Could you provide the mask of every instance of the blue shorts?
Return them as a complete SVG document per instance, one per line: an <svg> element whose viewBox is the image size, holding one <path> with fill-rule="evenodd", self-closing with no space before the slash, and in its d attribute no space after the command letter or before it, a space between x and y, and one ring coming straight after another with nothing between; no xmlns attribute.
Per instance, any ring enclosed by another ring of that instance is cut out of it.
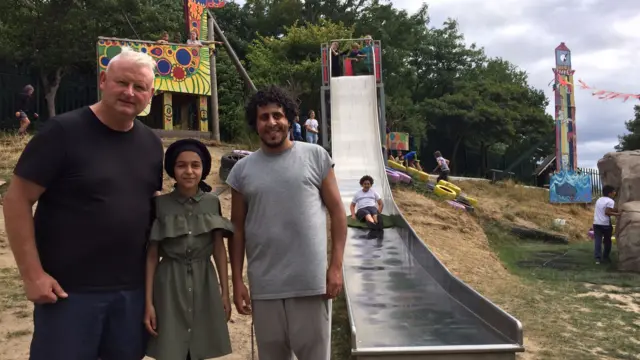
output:
<svg viewBox="0 0 640 360"><path fill-rule="evenodd" d="M144 358L148 336L143 324L145 296L144 289L129 291L88 293L69 293L69 298L58 300L56 304L34 305L34 331L30 351L30 360L137 360Z"/></svg>
<svg viewBox="0 0 640 360"><path fill-rule="evenodd" d="M306 139L308 143L312 143L317 144L318 138L318 134L309 132L306 135Z"/></svg>

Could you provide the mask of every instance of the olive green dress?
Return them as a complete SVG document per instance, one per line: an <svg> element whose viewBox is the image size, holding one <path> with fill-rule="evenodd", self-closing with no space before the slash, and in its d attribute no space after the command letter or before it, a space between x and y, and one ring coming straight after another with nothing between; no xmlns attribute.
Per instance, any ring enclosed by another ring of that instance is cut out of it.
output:
<svg viewBox="0 0 640 360"><path fill-rule="evenodd" d="M213 231L223 231L228 238L234 230L230 221L222 217L220 202L216 195L200 191L192 198L183 197L177 190L167 194L156 197L156 217L151 230L150 240L159 242L159 254L161 258L156 270L154 281L153 298L156 314L158 336L150 339L147 351L147 355L158 360L185 360L189 352L192 360L199 360L220 357L231 353L231 344L217 276L211 257L214 246Z"/></svg>

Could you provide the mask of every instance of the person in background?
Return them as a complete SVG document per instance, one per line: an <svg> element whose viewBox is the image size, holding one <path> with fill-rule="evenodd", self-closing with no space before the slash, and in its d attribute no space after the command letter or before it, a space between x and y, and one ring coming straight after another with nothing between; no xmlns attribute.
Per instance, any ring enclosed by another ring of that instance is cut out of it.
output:
<svg viewBox="0 0 640 360"><path fill-rule="evenodd" d="M194 30L190 32L190 36L187 42L188 45L197 46L202 46L202 43L198 38L197 34L195 30Z"/></svg>
<svg viewBox="0 0 640 360"><path fill-rule="evenodd" d="M342 71L342 66L341 57L349 53L349 50L339 51L339 43L336 41L332 42L330 50L331 54L331 76L334 77L343 76Z"/></svg>
<svg viewBox="0 0 640 360"><path fill-rule="evenodd" d="M440 151L435 151L434 154L435 160L436 158L437 165L433 172L440 170L440 173L436 181L437 184L440 180L448 181L448 177L450 170L449 166L450 162L450 161L442 157L442 155Z"/></svg>
<svg viewBox="0 0 640 360"><path fill-rule="evenodd" d="M4 200L4 213L7 235L23 284L27 299L34 303L33 317L34 327L29 360L68 360L72 359L139 360L144 357L147 338L143 323L145 304L145 257L153 213L152 209L153 199L162 189L164 152L162 142L156 133L136 118L153 98L155 60L147 54L123 47L121 52L110 61L105 71L100 73L99 85L102 95L101 100L95 104L52 117L28 143L20 156Z"/></svg>
<svg viewBox="0 0 640 360"><path fill-rule="evenodd" d="M290 137L292 141L304 141L303 137L302 136L302 131L301 126L299 123L299 116L295 115L294 122L291 129L291 137Z"/></svg>
<svg viewBox="0 0 640 360"><path fill-rule="evenodd" d="M152 337L148 344L147 355L157 360L174 360L178 359L199 360L221 357L231 353L231 345L227 324L231 314L227 257L223 237L231 238L233 227L230 221L222 217L220 201L204 181L211 169L211 155L203 143L194 139L183 139L175 142L167 148L165 156L165 172L176 181L173 192L155 197L156 217L151 231L147 257L145 326ZM215 261L215 270L210 257Z"/></svg>
<svg viewBox="0 0 640 360"><path fill-rule="evenodd" d="M406 166L414 168L420 171L422 171L422 169L420 165L419 160L417 160L417 155L416 151L409 151L405 156Z"/></svg>
<svg viewBox="0 0 640 360"><path fill-rule="evenodd" d="M406 166L406 164L404 154L402 150L397 150L396 155L397 153L396 160L396 161L405 166Z"/></svg>
<svg viewBox="0 0 640 360"><path fill-rule="evenodd" d="M610 259L609 257L611 250L613 229L610 216L619 216L621 214L615 206L615 201L616 191L611 185L605 185L602 189L603 196L598 199L595 204L594 213L593 229L594 233L594 255L596 264L605 263L610 263ZM604 253L602 248L604 243Z"/></svg>
<svg viewBox="0 0 640 360"><path fill-rule="evenodd" d="M365 37L364 46L361 51L362 54L364 54L364 65L366 65L362 67L362 75L373 75L373 41L371 35L366 35Z"/></svg>
<svg viewBox="0 0 640 360"><path fill-rule="evenodd" d="M164 31L161 36L161 38L157 40L157 43L162 44L168 44L169 42L169 33L166 31Z"/></svg>
<svg viewBox="0 0 640 360"><path fill-rule="evenodd" d="M32 110L33 102L32 102L34 90L33 86L29 84L25 86L22 90L17 96L16 101L16 105L17 109L16 116L20 123L20 126L18 131L18 135L26 135L27 130L31 122L28 117L28 113L32 112L35 120L40 116Z"/></svg>
<svg viewBox="0 0 640 360"><path fill-rule="evenodd" d="M306 141L309 143L317 144L318 140L319 129L318 131L319 125L317 119L315 119L315 113L312 109L309 113L309 117L304 124L306 132Z"/></svg>

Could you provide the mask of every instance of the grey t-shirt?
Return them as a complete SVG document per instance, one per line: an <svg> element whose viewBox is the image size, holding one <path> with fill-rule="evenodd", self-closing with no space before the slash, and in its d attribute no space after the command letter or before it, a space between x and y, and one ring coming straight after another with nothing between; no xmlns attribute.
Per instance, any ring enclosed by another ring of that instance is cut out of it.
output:
<svg viewBox="0 0 640 360"><path fill-rule="evenodd" d="M443 157L438 157L436 160L437 162L440 166L441 171L449 171L449 169L448 165L446 161Z"/></svg>
<svg viewBox="0 0 640 360"><path fill-rule="evenodd" d="M252 299L260 300L277 299L318 295L326 293L327 247L326 214L320 191L321 185L334 164L327 151L318 145L295 141L293 147L279 154L269 154L259 150L237 162L227 178L227 183L234 189L243 194L248 208L245 223L245 235L249 282Z"/></svg>

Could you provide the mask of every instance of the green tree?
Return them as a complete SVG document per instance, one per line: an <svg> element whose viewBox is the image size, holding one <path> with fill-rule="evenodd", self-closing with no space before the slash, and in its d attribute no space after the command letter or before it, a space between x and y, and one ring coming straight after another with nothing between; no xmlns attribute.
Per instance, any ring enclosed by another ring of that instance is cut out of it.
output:
<svg viewBox="0 0 640 360"><path fill-rule="evenodd" d="M257 87L269 84L279 84L286 88L302 105L306 109L319 109L319 92L322 84L321 71L320 44L324 43L333 38L348 38L352 36L353 30L342 25L322 20L317 24L309 24L303 26L296 23L294 26L285 28L286 35L279 37L271 37L259 36L249 48L247 59L250 63L251 75Z"/></svg>
<svg viewBox="0 0 640 360"><path fill-rule="evenodd" d="M614 147L618 151L625 151L636 150L640 149L640 105L634 105L634 118L625 122L625 126L628 132L627 134L621 135L619 137L619 144Z"/></svg>
<svg viewBox="0 0 640 360"><path fill-rule="evenodd" d="M244 84L231 60L225 51L219 51L216 61L216 67L218 83L218 95L219 113L221 137L222 141L232 141L241 138L246 134L248 129L244 117Z"/></svg>
<svg viewBox="0 0 640 360"><path fill-rule="evenodd" d="M163 30L178 32L183 28L177 25L183 22L181 5L177 2L168 0L147 1L121 0L28 0L4 0L0 14L0 21L3 35L0 39L0 48L5 50L2 55L7 59L19 64L26 64L36 70L42 82L49 116L55 116L55 100L57 91L64 76L73 71L89 73L95 71L95 50L97 38L101 36L108 36L126 38L137 38L136 34L143 38L157 37Z"/></svg>

